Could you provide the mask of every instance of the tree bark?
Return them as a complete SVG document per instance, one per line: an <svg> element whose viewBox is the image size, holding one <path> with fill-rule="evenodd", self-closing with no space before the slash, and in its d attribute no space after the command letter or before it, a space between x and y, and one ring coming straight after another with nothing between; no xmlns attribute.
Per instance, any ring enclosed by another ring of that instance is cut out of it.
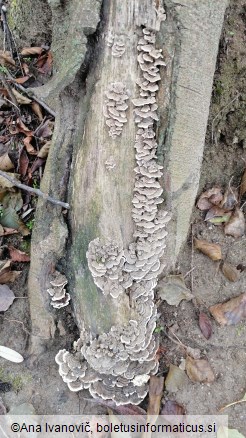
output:
<svg viewBox="0 0 246 438"><path fill-rule="evenodd" d="M69 290L78 327L94 337L109 333L112 327L126 326L133 317L129 294L122 294L116 299L104 294L96 285L88 267L87 254L90 242L99 237L104 241L113 240L126 249L133 240L135 227L132 215L132 201L135 178L134 169L136 165L134 145L136 137L136 128L131 100L139 96L136 82L139 77L137 45L143 28L154 30L157 39L156 47L162 50L167 66L160 69L161 78L157 98L159 118L155 126L158 162L164 164L164 177L162 181L166 199L165 207L173 216L168 226L167 248L162 259L167 264L166 272L173 268L188 232L190 217L196 196L218 45L227 0L175 2L171 0L164 1L168 20L160 21L162 2L151 0L124 2L120 1L74 0L64 5L51 0L54 24L64 19L66 27L71 22L72 35L59 47L59 41L55 40L57 73L47 86L35 92L54 106L58 114L52 147L41 188L52 196L66 200L72 205L66 221L60 209L39 201L33 239L29 287L31 314L34 334L31 351L38 354L44 338L48 341L55 329L54 317L50 313L47 291L52 271L60 266L66 249L68 263L65 272L69 280ZM111 138L104 117L105 93L113 83L123 83L129 99L126 112L127 124L123 126L121 137ZM125 49L121 56L113 56L114 44L118 42L118 50ZM64 189L72 159L68 194Z"/></svg>

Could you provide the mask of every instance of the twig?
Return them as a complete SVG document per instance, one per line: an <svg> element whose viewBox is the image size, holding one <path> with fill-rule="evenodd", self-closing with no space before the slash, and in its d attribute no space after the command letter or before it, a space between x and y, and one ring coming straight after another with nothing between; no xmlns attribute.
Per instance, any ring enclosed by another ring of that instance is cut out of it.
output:
<svg viewBox="0 0 246 438"><path fill-rule="evenodd" d="M190 279L191 277L191 293L193 294L194 279L193 275L194 265L194 244L193 237L194 239L193 230L193 224L191 224L191 268L190 272L191 274Z"/></svg>
<svg viewBox="0 0 246 438"><path fill-rule="evenodd" d="M196 269L196 266L192 267L184 276L183 279L184 279Z"/></svg>
<svg viewBox="0 0 246 438"><path fill-rule="evenodd" d="M37 195L52 203L56 205L58 205L66 209L69 209L70 207L68 203L65 203L61 201L57 200L53 198L47 194L42 192L40 189L36 189L28 186L19 182L15 179L8 175L7 173L0 170L0 176L4 177L5 178L9 181L15 186L30 193L36 194Z"/></svg>
<svg viewBox="0 0 246 438"><path fill-rule="evenodd" d="M9 95L11 100L11 102L16 108L18 112L19 113L20 113L20 109L19 109L17 100L12 91L11 88L6 80L6 79L1 70L0 72L0 79L2 83Z"/></svg>
<svg viewBox="0 0 246 438"><path fill-rule="evenodd" d="M50 114L54 117L56 117L56 113L46 104L40 99L36 97L34 92L28 92L28 90L20 84L16 83L14 78L11 76L9 72L8 73L8 79L12 82L15 87L26 94L29 98L34 100L41 106Z"/></svg>
<svg viewBox="0 0 246 438"><path fill-rule="evenodd" d="M245 402L246 402L246 398L243 398L234 402L232 402L226 405L221 408L220 408L218 412L222 412L229 407Z"/></svg>

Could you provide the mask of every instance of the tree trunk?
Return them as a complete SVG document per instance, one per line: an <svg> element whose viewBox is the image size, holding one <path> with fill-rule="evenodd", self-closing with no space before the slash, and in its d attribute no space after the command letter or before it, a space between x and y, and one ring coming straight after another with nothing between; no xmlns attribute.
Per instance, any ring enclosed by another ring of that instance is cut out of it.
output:
<svg viewBox="0 0 246 438"><path fill-rule="evenodd" d="M72 355L61 349L56 359L62 376L72 391L88 388L93 396L112 398L118 403L139 403L146 394L148 375L157 369L155 355L157 344L153 334L155 328L156 312L153 300L153 290L165 263L167 271L172 269L189 230L189 223L197 189L219 38L227 0L189 0L185 2L144 0L125 2L118 0L74 0L65 4L50 0L54 23L67 27L69 22L72 35L59 47L59 38L53 40L57 72L49 84L34 92L56 107L57 115L53 143L41 188L53 196L68 200L71 209L66 220L60 209L39 201L33 239L29 287L31 314L34 333L32 351L38 354L42 339L49 339L55 329L54 319L49 310L49 301L47 292L54 269L67 275L75 316L82 335ZM71 169L68 194L63 190L68 181L70 165ZM165 203L161 203L161 185L164 189ZM167 237L165 227L169 213L172 219L167 226ZM66 269L64 265L65 248L67 252ZM156 61L165 59L166 67ZM143 214L139 220L138 207ZM164 165L163 176L159 165Z"/></svg>

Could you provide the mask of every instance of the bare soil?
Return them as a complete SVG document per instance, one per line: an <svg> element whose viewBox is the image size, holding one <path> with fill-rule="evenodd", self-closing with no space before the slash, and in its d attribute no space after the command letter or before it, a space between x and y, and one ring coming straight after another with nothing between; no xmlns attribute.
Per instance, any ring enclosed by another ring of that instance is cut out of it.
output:
<svg viewBox="0 0 246 438"><path fill-rule="evenodd" d="M84 400L89 394L70 392L59 376L54 357L60 348L70 348L77 332L71 309L60 310L55 337L39 360L35 362L31 361L27 354L30 329L30 321L26 282L28 273L26 267L13 287L17 298L8 311L0 314L0 343L21 352L26 360L22 364L11 364L0 357L0 394L7 409L23 403L31 403L38 414L75 414L104 412L104 409ZM212 99L199 192L220 183L225 190L232 176L234 185L238 185L244 166L242 158L246 159L245 91L246 51L246 9L244 0L232 0L227 12L221 41ZM200 349L203 356L208 359L216 375L216 381L209 385L191 382L188 378L181 390L172 394L164 393L164 399L174 400L183 405L189 414L217 414L219 408L226 404L241 398L246 391L246 325L242 323L235 326L221 327L213 320L213 335L208 341L203 337L198 326L198 312L193 303L184 301L176 308L161 302L159 307L160 319L158 325L166 328L175 324L177 336L185 345ZM221 302L245 292L246 280L246 269L242 274L239 281L231 283L223 276L216 263L192 248L190 235L180 257L177 271L186 274L193 269L186 279L187 286L192 288L192 292L204 306L203 310L214 304ZM203 214L194 208L192 223L193 234L198 237L221 244L224 258L235 266L240 264L245 265L245 236L237 239L224 235L222 227L205 224ZM166 374L170 363L179 365L185 351L162 335L160 344L166 351L160 362L160 373ZM244 432L246 421L245 404L242 403L227 409L224 413L229 415L229 426Z"/></svg>

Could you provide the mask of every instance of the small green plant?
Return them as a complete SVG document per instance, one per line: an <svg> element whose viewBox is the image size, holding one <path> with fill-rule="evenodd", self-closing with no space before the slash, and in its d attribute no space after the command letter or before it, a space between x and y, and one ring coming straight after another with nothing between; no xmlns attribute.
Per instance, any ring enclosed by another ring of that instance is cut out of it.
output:
<svg viewBox="0 0 246 438"><path fill-rule="evenodd" d="M162 326L157 326L154 331L154 333L159 334L164 331L165 331L164 327Z"/></svg>
<svg viewBox="0 0 246 438"><path fill-rule="evenodd" d="M4 210L3 206L0 205L0 218L3 216Z"/></svg>
<svg viewBox="0 0 246 438"><path fill-rule="evenodd" d="M7 74L8 72L7 68L1 65L0 68L0 72L5 73Z"/></svg>
<svg viewBox="0 0 246 438"><path fill-rule="evenodd" d="M236 331L237 336L240 336L244 333L245 329L245 325L241 323L241 324L237 326Z"/></svg>
<svg viewBox="0 0 246 438"><path fill-rule="evenodd" d="M31 231L33 230L35 219L33 219L29 220L26 224L27 228Z"/></svg>
<svg viewBox="0 0 246 438"><path fill-rule="evenodd" d="M33 184L32 185L34 189L35 187L35 189L39 188L39 186L38 182L36 178L33 179Z"/></svg>

